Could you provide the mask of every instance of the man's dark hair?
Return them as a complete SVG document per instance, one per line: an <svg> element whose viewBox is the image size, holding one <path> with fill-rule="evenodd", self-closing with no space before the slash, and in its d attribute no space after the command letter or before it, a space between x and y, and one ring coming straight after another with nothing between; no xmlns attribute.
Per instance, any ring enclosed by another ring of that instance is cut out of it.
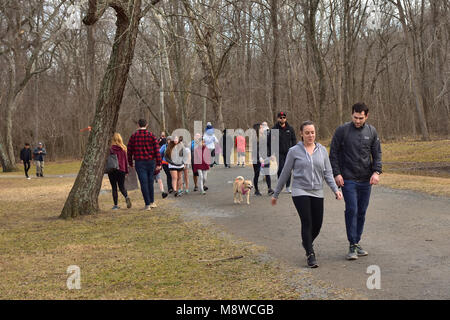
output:
<svg viewBox="0 0 450 320"><path fill-rule="evenodd" d="M26 146L30 146L30 144L28 143L23 144Z"/></svg>
<svg viewBox="0 0 450 320"><path fill-rule="evenodd" d="M142 128L146 126L147 125L147 121L144 119L139 119L138 122L139 126Z"/></svg>
<svg viewBox="0 0 450 320"><path fill-rule="evenodd" d="M364 112L365 116L367 116L369 111L369 109L364 103L360 102L358 102L352 106L352 114L356 112L356 113L360 113Z"/></svg>

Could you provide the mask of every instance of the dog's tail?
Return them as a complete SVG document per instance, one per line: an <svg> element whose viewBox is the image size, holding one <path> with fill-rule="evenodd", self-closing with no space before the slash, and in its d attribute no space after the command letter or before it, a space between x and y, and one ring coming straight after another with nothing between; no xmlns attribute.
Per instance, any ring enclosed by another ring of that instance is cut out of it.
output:
<svg viewBox="0 0 450 320"><path fill-rule="evenodd" d="M238 178L237 176L235 180L238 181L236 180L240 180L244 181L245 180L244 177L240 176L238 176Z"/></svg>

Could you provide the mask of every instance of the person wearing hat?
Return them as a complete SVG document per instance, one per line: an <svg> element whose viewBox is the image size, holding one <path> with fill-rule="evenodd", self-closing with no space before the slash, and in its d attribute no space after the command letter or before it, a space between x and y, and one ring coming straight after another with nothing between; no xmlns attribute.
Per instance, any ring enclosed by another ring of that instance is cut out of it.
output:
<svg viewBox="0 0 450 320"><path fill-rule="evenodd" d="M287 117L286 112L279 112L277 115L277 122L272 129L279 129L279 146L278 169L277 174L278 178L279 178L284 166L289 149L293 146L297 144L297 141L294 128L288 124L286 117ZM286 184L286 190L289 194L291 192L290 185L291 179L289 175Z"/></svg>
<svg viewBox="0 0 450 320"><path fill-rule="evenodd" d="M33 152L35 165L36 165L36 176L39 177L43 177L44 161L44 156L46 155L46 151L44 147L43 149L43 145L42 142L39 142L37 148L35 148Z"/></svg>
<svg viewBox="0 0 450 320"><path fill-rule="evenodd" d="M215 158L216 160L216 154L215 152L216 146L219 142L217 138L214 133L214 129L211 123L212 122L208 122L206 128L205 127L205 132L203 136L203 141L204 139L207 148L210 152L211 156L211 160L210 167L213 167L216 163Z"/></svg>

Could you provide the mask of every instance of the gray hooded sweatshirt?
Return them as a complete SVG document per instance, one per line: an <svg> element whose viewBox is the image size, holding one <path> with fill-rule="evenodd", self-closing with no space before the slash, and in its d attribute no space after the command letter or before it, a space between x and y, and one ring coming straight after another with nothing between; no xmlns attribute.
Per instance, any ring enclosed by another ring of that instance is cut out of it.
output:
<svg viewBox="0 0 450 320"><path fill-rule="evenodd" d="M294 146L290 148L282 171L279 178L273 197L277 198L282 188L285 184L292 171L293 175L292 190L292 196L306 195L310 195L319 197L323 197L323 181L325 180L334 193L339 190L333 177L332 169L327 151L325 147L319 143L315 143L316 145L312 155L307 152L302 141Z"/></svg>

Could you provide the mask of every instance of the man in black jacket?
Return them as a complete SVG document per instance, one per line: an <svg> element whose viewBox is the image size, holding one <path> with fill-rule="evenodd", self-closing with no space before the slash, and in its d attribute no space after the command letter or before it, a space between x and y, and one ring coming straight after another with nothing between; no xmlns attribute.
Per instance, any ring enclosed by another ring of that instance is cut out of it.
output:
<svg viewBox="0 0 450 320"><path fill-rule="evenodd" d="M27 179L30 179L28 172L30 168L30 162L32 159L32 155L29 143L25 143L25 145L23 149L21 150L20 155L20 159L23 163L24 167L25 175Z"/></svg>
<svg viewBox="0 0 450 320"><path fill-rule="evenodd" d="M346 259L351 260L355 260L360 256L365 256L369 253L362 249L359 243L363 230L365 219L366 211L368 207L372 185L378 184L380 175L382 171L381 152L381 148L380 143L376 129L371 125L366 123L368 116L369 108L363 103L356 103L352 108L352 121L339 126L336 130L332 139L330 151L330 161L333 169L333 173L337 185L341 187L345 202L345 216L347 236L350 245L350 249Z"/></svg>
<svg viewBox="0 0 450 320"><path fill-rule="evenodd" d="M279 177L283 169L287 154L289 150L292 146L296 145L297 141L294 128L288 124L286 117L286 112L279 112L277 116L278 120L274 127L272 129L279 129L279 150L278 167L277 176ZM290 187L290 176L286 183L286 191L290 193L291 192Z"/></svg>

